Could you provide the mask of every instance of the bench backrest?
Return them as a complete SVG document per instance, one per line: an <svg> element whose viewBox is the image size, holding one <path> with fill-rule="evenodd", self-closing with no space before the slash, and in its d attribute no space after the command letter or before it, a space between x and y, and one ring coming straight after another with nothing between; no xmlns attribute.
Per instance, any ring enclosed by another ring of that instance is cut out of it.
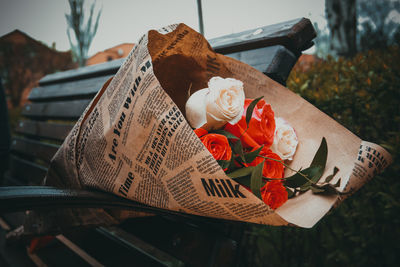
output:
<svg viewBox="0 0 400 267"><path fill-rule="evenodd" d="M18 124L16 130L16 135L11 144L12 155L10 159L10 174L6 176L7 184L20 184L31 185L40 184L46 172L48 164L60 145L67 135L92 98L107 80L116 73L124 59L120 59L105 63L47 75L39 83L39 87L32 89L28 99L32 102L24 106L22 113L24 117ZM302 50L312 45L312 40L315 36L315 32L309 20L303 18L208 40L215 51L235 58L244 62L263 72L279 82L284 83L290 71L300 55Z"/></svg>

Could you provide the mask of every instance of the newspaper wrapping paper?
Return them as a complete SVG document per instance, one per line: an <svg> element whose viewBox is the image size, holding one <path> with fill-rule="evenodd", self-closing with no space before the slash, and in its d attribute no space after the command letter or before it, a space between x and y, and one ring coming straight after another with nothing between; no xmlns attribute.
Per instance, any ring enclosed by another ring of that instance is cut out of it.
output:
<svg viewBox="0 0 400 267"><path fill-rule="evenodd" d="M189 94L206 87L209 79L214 76L232 77L243 81L246 98L255 98L261 96L272 105L276 117L282 117L290 123L296 131L299 142L297 151L290 166L296 170L309 165L323 137L327 140L329 153L324 177L332 173L334 166L340 169L332 183L341 178L341 189L346 192L354 192L391 162L391 157L385 150L377 145L363 141L299 96L246 64L214 52L203 36L183 24L167 26L158 31L152 30L143 36L131 52L113 79L105 84L90 104L52 160L46 180L49 185L72 188L95 188L159 208L203 216L270 225L296 225L302 227L312 227L336 204L344 199L336 195L325 196L313 194L309 191L289 200L281 207L274 211L242 186L228 178L189 126L184 117L184 106ZM287 169L285 176L290 174ZM97 209L94 214L101 212Z"/></svg>

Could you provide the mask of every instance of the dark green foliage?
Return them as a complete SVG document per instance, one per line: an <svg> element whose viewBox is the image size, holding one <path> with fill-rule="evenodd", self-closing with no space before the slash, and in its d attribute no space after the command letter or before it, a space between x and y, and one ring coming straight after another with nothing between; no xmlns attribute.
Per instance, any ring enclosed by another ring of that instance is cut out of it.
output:
<svg viewBox="0 0 400 267"><path fill-rule="evenodd" d="M360 54L349 60L328 58L325 62L318 63L305 73L292 71L287 84L290 89L299 94L364 140L371 141L382 145L392 154L394 163L387 168L383 174L377 176L351 197L347 199L311 229L305 229L285 227L271 227L251 225L245 240L248 248L254 246L254 249L245 249L241 265L250 266L398 266L400 245L400 133L400 50L397 46L378 51L371 51Z"/></svg>
<svg viewBox="0 0 400 267"><path fill-rule="evenodd" d="M363 51L373 49L383 48L397 43L398 44L400 40L400 24L398 18L397 18L400 11L400 1L398 0L385 1L379 0L358 0L357 5L357 13L359 20L358 41L359 51Z"/></svg>

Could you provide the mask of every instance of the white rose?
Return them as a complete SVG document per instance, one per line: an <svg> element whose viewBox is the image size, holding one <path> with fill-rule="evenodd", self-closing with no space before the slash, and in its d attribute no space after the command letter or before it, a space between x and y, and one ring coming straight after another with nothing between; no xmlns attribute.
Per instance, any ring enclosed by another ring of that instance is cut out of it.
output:
<svg viewBox="0 0 400 267"><path fill-rule="evenodd" d="M296 134L294 130L284 119L280 118L275 118L276 128L275 130L274 141L271 147L272 151L280 156L282 160L292 160L296 150L298 144L298 140Z"/></svg>
<svg viewBox="0 0 400 267"><path fill-rule="evenodd" d="M186 103L186 117L190 125L194 128L202 127L208 130L221 128L228 122L235 125L241 118L244 108L244 103L245 97L243 89L243 84L241 81L231 78L212 77L208 83L208 88L202 89L191 95Z"/></svg>

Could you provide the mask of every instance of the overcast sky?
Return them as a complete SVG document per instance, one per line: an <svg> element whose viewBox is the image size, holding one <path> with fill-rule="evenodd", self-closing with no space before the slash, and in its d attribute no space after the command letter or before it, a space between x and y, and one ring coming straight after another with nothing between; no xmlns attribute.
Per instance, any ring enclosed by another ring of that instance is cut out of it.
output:
<svg viewBox="0 0 400 267"><path fill-rule="evenodd" d="M97 0L97 7L102 9L98 30L89 51L90 55L124 42L136 42L148 29L156 29L170 24L183 22L198 31L197 0ZM209 39L228 34L272 24L301 17L306 17L320 24L324 22L324 0L202 0L203 15L205 36ZM50 46L54 41L58 50L69 50L70 46L66 32L67 26L65 16L69 11L69 5L67 0L0 0L0 36L16 29L23 31L32 37L45 43ZM85 0L90 3L94 0Z"/></svg>

